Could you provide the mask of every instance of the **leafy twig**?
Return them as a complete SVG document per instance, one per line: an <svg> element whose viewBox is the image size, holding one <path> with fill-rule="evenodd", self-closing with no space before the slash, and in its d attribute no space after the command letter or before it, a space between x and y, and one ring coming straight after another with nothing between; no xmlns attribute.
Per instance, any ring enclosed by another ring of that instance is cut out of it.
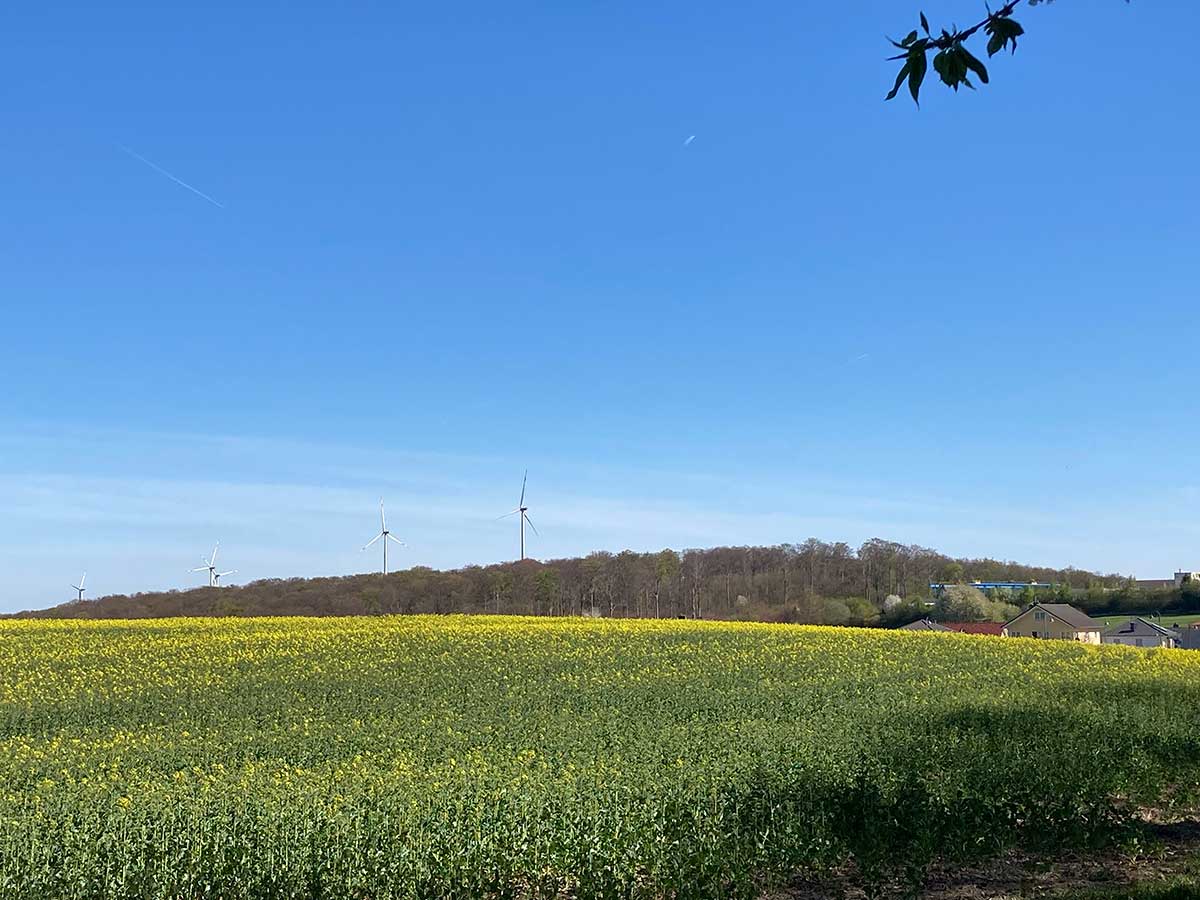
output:
<svg viewBox="0 0 1200 900"><path fill-rule="evenodd" d="M986 66L965 47L964 43L982 29L988 34L987 54L989 58L1009 46L1015 54L1017 38L1024 34L1024 28L1011 16L1023 0L1010 0L994 12L989 9L986 18L966 29L941 30L940 35L933 36L924 13L920 13L920 28L926 36L920 38L918 30L913 30L901 41L888 40L903 52L888 59L905 61L886 100L893 100L906 80L914 101L919 105L919 92L928 68L927 53L934 51L933 67L943 83L957 91L960 84L975 89L970 77L973 73L982 84L990 82Z"/></svg>
<svg viewBox="0 0 1200 900"><path fill-rule="evenodd" d="M983 28L988 36L987 53L989 58L1009 46L1015 54L1018 38L1026 32L1012 17L1013 13L1023 0L1009 0L994 12L987 6L987 17L964 31L954 27L949 31L942 29L940 35L934 36L924 13L920 13L920 28L925 36L921 38L915 29L901 42L890 40L892 44L904 52L888 59L905 61L886 100L894 99L906 79L913 99L919 104L919 91L928 69L927 52L936 51L932 65L944 84L957 91L960 85L975 89L969 77L975 75L981 83L989 83L987 68L965 46L965 42ZM1053 0L1027 0L1030 6L1048 4Z"/></svg>

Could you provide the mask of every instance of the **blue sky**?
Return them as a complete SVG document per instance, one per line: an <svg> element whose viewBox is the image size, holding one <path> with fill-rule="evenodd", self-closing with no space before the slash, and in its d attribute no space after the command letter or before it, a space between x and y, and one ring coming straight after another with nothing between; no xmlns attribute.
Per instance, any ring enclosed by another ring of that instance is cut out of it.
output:
<svg viewBox="0 0 1200 900"><path fill-rule="evenodd" d="M494 517L512 507L527 465L537 557L608 550L885 537L961 553L1156 575L1200 562L1196 333L1200 333L1200 183L1189 35L1200 31L1200 7L1184 3L1065 2L1021 12L1029 33L1016 57L992 60L993 85L960 97L928 85L923 106L881 102L894 73L883 38L915 25L917 3L763 3L447 4L29 5L9 11L0 47L5 132L0 287L5 316L0 371L0 611L58 603L84 568L96 594L197 584L188 571L218 538L239 579L367 571L378 496L387 496L406 563L448 566L514 557L515 527ZM983 4L946 0L924 6L933 23L974 18ZM187 190L123 149L148 159L221 205Z"/></svg>

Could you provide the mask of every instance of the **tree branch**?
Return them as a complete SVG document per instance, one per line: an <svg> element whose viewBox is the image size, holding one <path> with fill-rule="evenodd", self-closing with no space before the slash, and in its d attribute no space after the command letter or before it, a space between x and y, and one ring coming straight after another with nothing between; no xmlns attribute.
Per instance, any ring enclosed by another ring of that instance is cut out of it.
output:
<svg viewBox="0 0 1200 900"><path fill-rule="evenodd" d="M1018 38L1025 33L1023 27L1011 17L1017 7L1026 0L1008 0L996 11L988 10L988 17L966 29L941 30L938 36L932 35L925 14L920 12L920 29L925 32L923 38L915 28L903 41L887 40L903 52L888 59L905 61L886 100L892 100L906 80L914 101L919 105L919 92L928 68L927 52L935 51L932 67L943 83L957 92L960 85L975 89L969 77L974 74L981 83L987 84L989 80L987 69L965 46L965 42L983 28L989 36L986 53L989 58L1008 47L1015 53ZM1030 7L1046 4L1053 0L1028 0Z"/></svg>

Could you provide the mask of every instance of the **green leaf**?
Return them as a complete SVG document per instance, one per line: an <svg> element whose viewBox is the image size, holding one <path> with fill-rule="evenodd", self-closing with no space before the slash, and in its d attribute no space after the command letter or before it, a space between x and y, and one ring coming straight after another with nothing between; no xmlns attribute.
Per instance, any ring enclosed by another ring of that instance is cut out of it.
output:
<svg viewBox="0 0 1200 900"><path fill-rule="evenodd" d="M1017 48L1017 37L1026 34L1022 26L1014 20L1009 20L1010 25L1009 38L1010 36L1012 47L1012 52L1014 55Z"/></svg>
<svg viewBox="0 0 1200 900"><path fill-rule="evenodd" d="M1012 44L1012 52L1015 52L1017 45L1017 38L1025 33L1023 28L1019 23L1007 16L993 16L988 22L985 29L990 38L987 47L989 56L994 55L1010 43Z"/></svg>
<svg viewBox="0 0 1200 900"><path fill-rule="evenodd" d="M948 66L949 58L949 50L943 50L936 54L933 60L933 67L935 71L939 76L944 84L948 86L952 86L953 82Z"/></svg>
<svg viewBox="0 0 1200 900"><path fill-rule="evenodd" d="M915 52L911 55L908 63L909 71L909 89L915 103L919 106L919 91L927 70L927 59L923 49L919 52Z"/></svg>
<svg viewBox="0 0 1200 900"><path fill-rule="evenodd" d="M901 85L909 73L910 63L906 61L904 65L901 69L897 77L893 88L885 98L885 101L891 101L897 94Z"/></svg>
<svg viewBox="0 0 1200 900"><path fill-rule="evenodd" d="M920 20L921 26L927 36L930 34L930 30L929 25L927 19L925 15L922 10L920 13Z"/></svg>
<svg viewBox="0 0 1200 900"><path fill-rule="evenodd" d="M901 43L901 46L906 48L912 45L917 40L918 34L917 30L912 30Z"/></svg>
<svg viewBox="0 0 1200 900"><path fill-rule="evenodd" d="M962 82L966 80L968 71L968 65L963 57L961 45L955 47L953 55L953 66L956 82Z"/></svg>
<svg viewBox="0 0 1200 900"><path fill-rule="evenodd" d="M964 46L960 44L958 49L967 67L978 76L981 83L985 84L989 84L989 78L987 70L983 63L978 59Z"/></svg>

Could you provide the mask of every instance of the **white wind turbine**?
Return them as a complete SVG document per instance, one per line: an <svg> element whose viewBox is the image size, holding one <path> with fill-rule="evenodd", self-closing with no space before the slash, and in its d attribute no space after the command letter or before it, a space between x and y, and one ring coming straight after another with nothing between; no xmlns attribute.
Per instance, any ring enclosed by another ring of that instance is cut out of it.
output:
<svg viewBox="0 0 1200 900"><path fill-rule="evenodd" d="M214 548L211 558L206 559L202 557L203 566L190 570L194 572L208 571L208 587L216 587L220 576L216 572L215 563L219 546L219 541ZM232 574L231 572L220 574Z"/></svg>
<svg viewBox="0 0 1200 900"><path fill-rule="evenodd" d="M387 575L387 557L388 541L390 540L401 546L406 546L404 542L395 537L387 528L384 510L384 502L381 498L380 503L381 531L369 542L362 548L363 552L378 541L382 541L383 557L383 563L382 574Z"/></svg>
<svg viewBox="0 0 1200 900"><path fill-rule="evenodd" d="M527 469L524 475L518 508L498 518L503 519L513 515L519 515L520 521L520 560L526 559L525 548L525 526L527 523L535 535L541 536L527 514L528 507L526 507L524 501L527 479Z"/></svg>
<svg viewBox="0 0 1200 900"><path fill-rule="evenodd" d="M77 600L82 601L85 590L86 572L84 572L80 580L78 585L72 585L72 588L78 592Z"/></svg>

